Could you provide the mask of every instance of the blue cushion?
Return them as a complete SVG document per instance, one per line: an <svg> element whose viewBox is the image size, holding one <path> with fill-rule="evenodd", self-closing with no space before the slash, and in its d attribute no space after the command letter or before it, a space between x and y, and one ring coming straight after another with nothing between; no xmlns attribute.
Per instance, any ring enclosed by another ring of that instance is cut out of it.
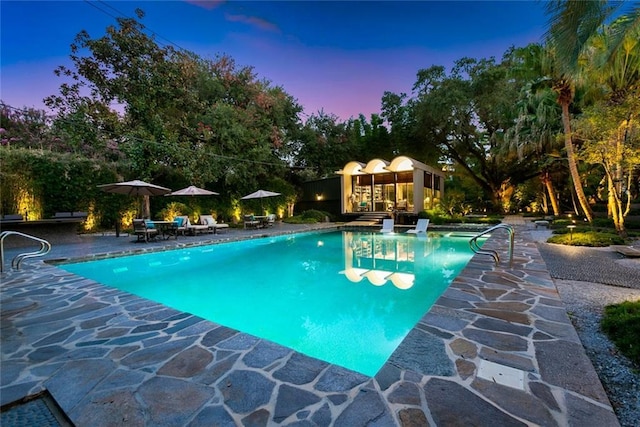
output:
<svg viewBox="0 0 640 427"><path fill-rule="evenodd" d="M183 217L176 217L174 220L178 227L182 227L184 219Z"/></svg>
<svg viewBox="0 0 640 427"><path fill-rule="evenodd" d="M155 228L155 224L153 222L146 220L145 222L146 226L148 229L152 229Z"/></svg>

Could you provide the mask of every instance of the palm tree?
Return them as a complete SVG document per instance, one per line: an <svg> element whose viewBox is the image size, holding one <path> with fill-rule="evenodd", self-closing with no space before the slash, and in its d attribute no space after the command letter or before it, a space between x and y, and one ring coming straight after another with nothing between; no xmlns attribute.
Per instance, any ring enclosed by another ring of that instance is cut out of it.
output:
<svg viewBox="0 0 640 427"><path fill-rule="evenodd" d="M551 177L553 166L558 157L556 146L556 136L562 132L562 128L555 95L550 88L535 89L533 84L527 84L518 105L519 114L515 126L507 131L506 137L510 142L510 148L518 153L518 157L522 159L528 156L533 156L538 164L540 179L547 192L555 216L561 215L560 209Z"/></svg>
<svg viewBox="0 0 640 427"><path fill-rule="evenodd" d="M567 1L555 0L547 3L547 12L550 17L550 25L547 34L548 43L555 50L558 68L563 76L554 87L558 94L558 102L562 107L565 142L569 166L579 202L590 222L592 217L591 210L586 200L578 174L570 127L569 106L573 99L573 82L583 76L600 76L596 80L604 81L609 87L608 99L614 103L621 103L625 98L626 93L634 88L639 80L639 68L637 52L640 23L640 3L636 2L632 5L630 13L619 18L616 23L607 29L603 29L603 25L619 8L624 3L601 0L591 1ZM592 52L600 50L600 54L595 56ZM593 61L600 57L603 61Z"/></svg>
<svg viewBox="0 0 640 427"><path fill-rule="evenodd" d="M539 44L531 44L523 48L515 48L509 54L511 58L510 76L522 82L522 89L517 103L518 111L518 116L513 127L507 130L506 138L509 143L509 150L516 151L520 160L528 156L533 156L539 170L541 181L551 202L554 215L559 216L561 213L551 177L552 167L558 157L556 147L556 138L562 131L559 108L556 97L550 86L551 80L545 76L546 69L544 65L546 54L543 46Z"/></svg>

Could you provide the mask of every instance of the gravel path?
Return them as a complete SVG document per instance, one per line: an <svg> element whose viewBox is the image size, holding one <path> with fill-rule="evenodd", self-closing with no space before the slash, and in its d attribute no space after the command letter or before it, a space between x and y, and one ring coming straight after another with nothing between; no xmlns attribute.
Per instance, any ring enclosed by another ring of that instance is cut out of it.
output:
<svg viewBox="0 0 640 427"><path fill-rule="evenodd" d="M640 259L628 259L607 247L603 248L573 247L551 244L540 244L539 249L553 278L584 281L630 288L640 289Z"/></svg>
<svg viewBox="0 0 640 427"><path fill-rule="evenodd" d="M539 250L546 263L551 275L555 280L557 288L584 347L607 393L621 425L625 427L638 427L640 418L640 373L627 358L618 353L614 346L600 329L600 323L605 306L627 300L640 300L640 259L625 259L608 248L581 248L539 243Z"/></svg>

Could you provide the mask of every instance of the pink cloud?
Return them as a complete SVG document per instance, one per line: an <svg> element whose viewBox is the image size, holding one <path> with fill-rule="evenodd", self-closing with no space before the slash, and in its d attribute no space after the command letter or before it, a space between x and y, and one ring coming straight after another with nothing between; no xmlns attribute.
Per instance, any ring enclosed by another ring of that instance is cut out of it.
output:
<svg viewBox="0 0 640 427"><path fill-rule="evenodd" d="M226 0L183 0L187 3L203 8L208 10L212 10L225 3L226 3Z"/></svg>
<svg viewBox="0 0 640 427"><path fill-rule="evenodd" d="M280 29L274 24L264 19L257 17L253 16L241 15L225 14L226 19L231 22L238 22L247 24L251 26L254 26L260 29L273 32L280 33Z"/></svg>

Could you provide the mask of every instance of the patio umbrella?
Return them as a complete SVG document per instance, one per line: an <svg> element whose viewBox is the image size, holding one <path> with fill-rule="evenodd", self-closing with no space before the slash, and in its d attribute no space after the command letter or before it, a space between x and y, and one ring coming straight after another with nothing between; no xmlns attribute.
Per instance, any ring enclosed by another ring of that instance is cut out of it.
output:
<svg viewBox="0 0 640 427"><path fill-rule="evenodd" d="M196 196L215 195L219 195L219 193L211 191L191 185L191 186L187 187L183 189L174 191L164 195L167 196Z"/></svg>
<svg viewBox="0 0 640 427"><path fill-rule="evenodd" d="M262 199L266 197L272 197L281 195L281 193L273 192L265 190L257 190L257 191L242 197L241 200L258 199L260 199L261 204L261 208L263 211L263 208Z"/></svg>
<svg viewBox="0 0 640 427"><path fill-rule="evenodd" d="M150 196L162 195L171 192L171 189L152 184L139 180L132 180L134 181L121 182L101 185L97 186L106 192L136 196L143 196L143 206L141 210L142 216L149 216L147 199Z"/></svg>
<svg viewBox="0 0 640 427"><path fill-rule="evenodd" d="M98 187L107 192L121 194L137 196L153 196L166 194L171 192L171 189L152 184L139 180L134 180L132 181L122 182L100 185Z"/></svg>

